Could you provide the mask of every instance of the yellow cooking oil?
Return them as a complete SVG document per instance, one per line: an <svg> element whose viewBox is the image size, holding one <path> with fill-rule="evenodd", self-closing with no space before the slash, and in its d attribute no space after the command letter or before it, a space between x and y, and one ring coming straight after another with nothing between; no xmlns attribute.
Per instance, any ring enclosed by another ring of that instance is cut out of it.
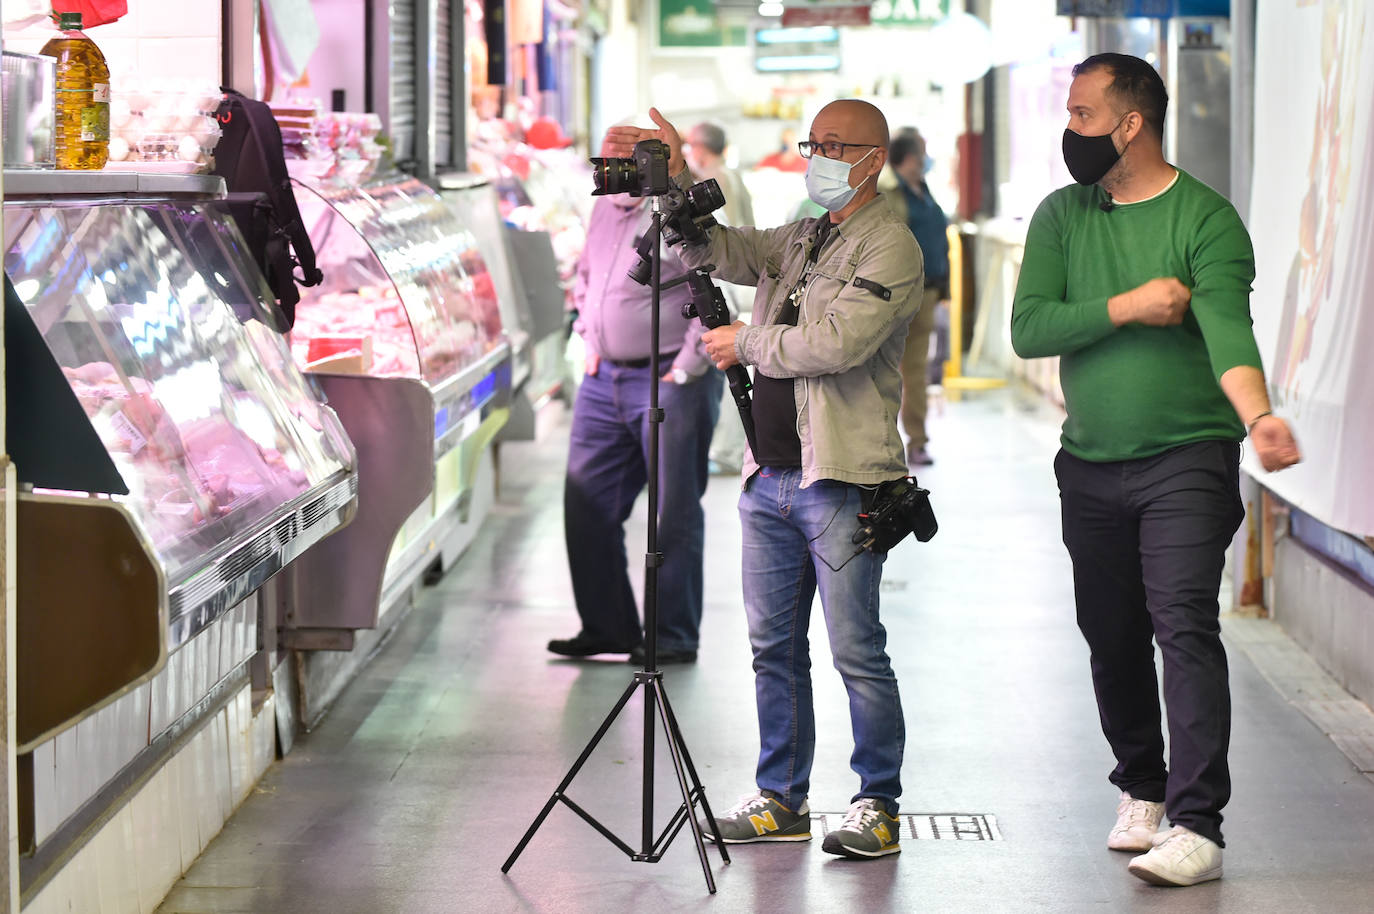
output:
<svg viewBox="0 0 1374 914"><path fill-rule="evenodd" d="M58 24L60 32L46 43L39 53L56 58L57 131L56 136L56 164L58 169L99 170L107 163L110 133L109 118L110 79L108 67L102 53L92 40L82 32L81 13L60 13Z"/></svg>

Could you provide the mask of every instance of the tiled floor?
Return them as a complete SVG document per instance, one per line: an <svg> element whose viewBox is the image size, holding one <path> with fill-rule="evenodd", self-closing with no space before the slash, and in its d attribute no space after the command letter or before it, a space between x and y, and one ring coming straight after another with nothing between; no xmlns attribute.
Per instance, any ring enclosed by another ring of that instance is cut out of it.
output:
<svg viewBox="0 0 1374 914"><path fill-rule="evenodd" d="M869 863L840 861L811 844L733 848L729 867L709 850L719 893L710 897L689 834L683 833L658 864L632 862L566 808L558 805L507 876L499 868L629 680L632 668L622 662L565 662L544 652L545 640L575 632L561 533L561 475L566 429L556 414L538 443L504 446L501 498L483 537L421 603L318 728L272 769L159 911L354 914L443 912L818 911L1364 911L1374 910L1374 785L1262 675L1232 638L1234 799L1227 811L1226 878L1183 891L1153 888L1126 874L1126 858L1103 847L1115 800L1089 683L1085 648L1074 626L1068 561L1059 542L1057 500L1051 468L1057 421L1050 412L998 393L950 405L931 419L933 466L920 475L933 494L942 530L930 544L903 543L887 562L883 608L907 716L904 812L995 816L999 841L905 840L902 854ZM711 801L722 808L751 788L756 739L749 658L739 601L736 480L715 477L708 495L708 588L700 662L667 671L665 685ZM642 713L636 697L567 793L634 846L639 845ZM819 626L813 629L820 748L811 803L818 812L841 812L854 789L846 703ZM676 808L670 765L657 764L657 826ZM631 556L643 540L642 521L629 531Z"/></svg>

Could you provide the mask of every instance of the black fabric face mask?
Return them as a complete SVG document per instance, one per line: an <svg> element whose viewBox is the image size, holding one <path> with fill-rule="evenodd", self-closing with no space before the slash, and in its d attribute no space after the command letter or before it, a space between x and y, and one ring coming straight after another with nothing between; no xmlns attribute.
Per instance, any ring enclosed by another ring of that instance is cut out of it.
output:
<svg viewBox="0 0 1374 914"><path fill-rule="evenodd" d="M1065 163L1073 179L1081 185L1092 185L1101 180L1120 158L1122 153L1117 151L1111 138L1116 126L1104 135L1084 136L1066 128L1063 137L1062 146Z"/></svg>

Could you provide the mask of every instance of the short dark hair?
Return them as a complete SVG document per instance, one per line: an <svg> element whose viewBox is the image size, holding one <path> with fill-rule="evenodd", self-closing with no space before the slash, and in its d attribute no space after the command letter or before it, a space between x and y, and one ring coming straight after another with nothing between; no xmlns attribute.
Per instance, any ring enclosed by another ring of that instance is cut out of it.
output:
<svg viewBox="0 0 1374 914"><path fill-rule="evenodd" d="M708 121L699 123L693 127L693 131L700 140L701 145L717 155L723 155L726 147L726 134L723 128L717 124Z"/></svg>
<svg viewBox="0 0 1374 914"><path fill-rule="evenodd" d="M1138 111L1160 140L1164 134L1164 123L1168 102L1168 94L1162 78L1152 65L1138 57L1116 53L1101 53L1089 57L1073 67L1071 72L1074 76L1104 68L1112 75L1112 81L1106 91L1118 114Z"/></svg>
<svg viewBox="0 0 1374 914"><path fill-rule="evenodd" d="M900 166L906 159L912 156L916 156L924 163L926 145L924 139L915 127L905 127L900 129L890 143L888 151L889 163L894 167Z"/></svg>

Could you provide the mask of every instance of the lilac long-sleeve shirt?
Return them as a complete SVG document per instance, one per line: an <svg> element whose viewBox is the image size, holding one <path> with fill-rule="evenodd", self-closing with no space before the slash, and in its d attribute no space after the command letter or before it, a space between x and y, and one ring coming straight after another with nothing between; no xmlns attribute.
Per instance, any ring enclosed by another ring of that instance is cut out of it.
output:
<svg viewBox="0 0 1374 914"><path fill-rule="evenodd" d="M574 299L580 313L574 328L583 338L589 351L605 359L636 360L651 356L651 291L628 278L627 272L639 261L635 248L641 235L649 230L652 214L648 199L618 195L600 197L595 203L589 221L585 248L577 271ZM660 304L660 354L678 353L673 362L660 365L663 372L682 367L692 377L704 374L712 365L700 341L703 328L698 320L683 318L681 308L692 296L686 283L662 292ZM675 253L663 248L660 279L665 283L687 272Z"/></svg>

